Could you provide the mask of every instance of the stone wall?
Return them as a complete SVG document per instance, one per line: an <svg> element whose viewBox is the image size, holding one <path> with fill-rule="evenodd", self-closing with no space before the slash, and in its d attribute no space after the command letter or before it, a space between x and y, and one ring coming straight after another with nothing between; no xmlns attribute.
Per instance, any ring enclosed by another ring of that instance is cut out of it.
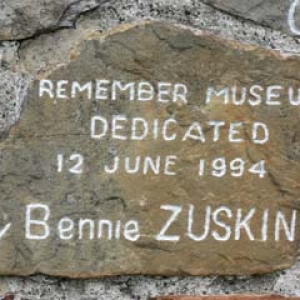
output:
<svg viewBox="0 0 300 300"><path fill-rule="evenodd" d="M92 30L103 32L119 24L141 20L163 20L174 22L209 31L223 37L244 42L287 53L300 54L299 40L297 36L297 6L290 8L298 1L282 0L265 1L251 0L224 1L176 0L118 0L114 1L104 0L2 0L1 4L0 21L0 73L0 128L2 132L18 121L27 86L31 78L46 66L57 65L68 59L70 47L87 31ZM291 269L267 275L238 277L232 276L190 277L186 276L169 278L141 276L127 276L88 280L73 280L62 278L53 278L41 275L24 278L12 277L1 277L0 282L0 294L14 292L22 299L34 300L38 299L47 300L51 299L82 300L103 299L108 300L147 299L152 296L168 294L196 294L200 295L242 293L265 294L274 293L284 295L300 295L300 260Z"/></svg>

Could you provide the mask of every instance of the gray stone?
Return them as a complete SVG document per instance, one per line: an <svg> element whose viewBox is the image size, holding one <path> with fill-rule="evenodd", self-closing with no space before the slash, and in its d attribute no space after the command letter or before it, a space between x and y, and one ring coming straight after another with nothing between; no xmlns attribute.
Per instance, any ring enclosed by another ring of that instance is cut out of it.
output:
<svg viewBox="0 0 300 300"><path fill-rule="evenodd" d="M4 133L19 120L21 110L26 94L30 80L30 75L27 73L18 72L16 69L16 65L18 61L18 53L19 43L15 42L2 42L0 45L0 134Z"/></svg>
<svg viewBox="0 0 300 300"><path fill-rule="evenodd" d="M253 21L264 26L270 27L279 30L281 30L287 33L295 35L300 35L300 15L299 11L300 9L299 0L250 0L252 1L245 0L204 0L204 2L215 7L231 14L235 16L239 16L245 19Z"/></svg>
<svg viewBox="0 0 300 300"><path fill-rule="evenodd" d="M26 95L30 81L30 78L31 77L7 70L0 72L1 77L0 82L0 96L2 100L0 103L0 133L5 134L9 129L12 126L19 120L21 111Z"/></svg>
<svg viewBox="0 0 300 300"><path fill-rule="evenodd" d="M121 23L130 22L143 19L153 19L174 21L200 29L207 30L223 37L249 43L271 49L277 49L283 52L294 53L299 53L299 43L292 37L277 31L251 23L242 23L234 17L216 10L201 2L181 1L155 1L145 0L141 1L123 0L118 0L112 5L104 5L83 15L77 19L75 29L65 29L57 31L51 34L43 34L33 39L22 42L19 52L21 68L22 70L33 74L47 67L62 64L69 59L69 54L71 46L87 31L93 30L103 32L111 29Z"/></svg>
<svg viewBox="0 0 300 300"><path fill-rule="evenodd" d="M37 0L23 1L13 0L11 1L1 1L0 26L0 39L5 40L24 39L32 36L36 33L45 30L45 29L50 30L56 27L68 6L75 2L74 0L54 1L41 1Z"/></svg>
<svg viewBox="0 0 300 300"><path fill-rule="evenodd" d="M86 0L81 1L73 0L45 0L47 1L35 0L22 1L16 0L2 0L0 3L0 40L17 40L30 38L37 34L41 34L43 32L50 32L63 27L74 27L74 22L78 16L86 11L94 8L107 1L105 0Z"/></svg>

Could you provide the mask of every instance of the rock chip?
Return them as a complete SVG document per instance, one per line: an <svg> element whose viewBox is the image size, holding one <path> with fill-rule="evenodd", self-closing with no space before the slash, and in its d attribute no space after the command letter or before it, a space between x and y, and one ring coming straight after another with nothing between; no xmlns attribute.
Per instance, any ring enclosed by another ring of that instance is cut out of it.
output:
<svg viewBox="0 0 300 300"><path fill-rule="evenodd" d="M212 35L181 26L156 22L144 22L137 24L126 24L104 34L92 32L80 38L72 48L69 61L43 71L32 83L22 104L21 118L3 133L0 145L0 236L0 274L23 275L38 273L71 277L92 277L127 274L174 275L185 274L197 275L220 274L235 275L265 273L289 267L296 257L299 232L299 205L300 137L299 116L300 112L299 77L300 58L220 39Z"/></svg>

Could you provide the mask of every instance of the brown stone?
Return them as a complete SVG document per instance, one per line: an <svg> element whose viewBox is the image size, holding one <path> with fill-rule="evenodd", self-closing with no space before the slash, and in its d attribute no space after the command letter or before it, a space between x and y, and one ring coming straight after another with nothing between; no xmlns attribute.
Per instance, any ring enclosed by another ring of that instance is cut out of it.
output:
<svg viewBox="0 0 300 300"><path fill-rule="evenodd" d="M174 295L170 296L164 296L152 298L152 300L299 300L299 298L297 297L287 297L276 295L232 295L224 296L220 295L216 296L195 296Z"/></svg>
<svg viewBox="0 0 300 300"><path fill-rule="evenodd" d="M0 299L4 300L16 300L16 295L12 294L5 294L7 295L3 296L4 297Z"/></svg>
<svg viewBox="0 0 300 300"><path fill-rule="evenodd" d="M295 259L299 233L300 155L298 90L300 62L298 58L234 42L222 40L209 34L179 26L156 22L125 25L105 34L91 33L73 47L68 61L39 75L31 86L19 121L2 138L1 146L0 175L0 274L23 275L38 273L74 277L91 277L126 274L176 275L241 274L265 273L289 267ZM114 163L120 162L120 167L116 172L112 170Z"/></svg>

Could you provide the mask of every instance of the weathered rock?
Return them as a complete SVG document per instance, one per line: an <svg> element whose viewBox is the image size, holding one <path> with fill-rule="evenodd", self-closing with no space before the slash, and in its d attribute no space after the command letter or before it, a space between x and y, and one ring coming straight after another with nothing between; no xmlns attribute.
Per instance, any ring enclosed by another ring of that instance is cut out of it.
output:
<svg viewBox="0 0 300 300"><path fill-rule="evenodd" d="M287 0L281 1L283 0L253 0L249 1L245 0L205 0L202 2L212 5L217 8L226 11L233 15L242 17L243 18L251 20L264 26L267 26L279 30L281 30L287 33L295 35L300 35L300 4L298 0L293 0L291 1Z"/></svg>
<svg viewBox="0 0 300 300"><path fill-rule="evenodd" d="M0 296L1 297L0 299L3 300L21 300L19 296L12 293L8 293L3 296Z"/></svg>
<svg viewBox="0 0 300 300"><path fill-rule="evenodd" d="M177 26L154 22L122 26L104 35L90 33L74 46L66 63L47 70L32 84L19 122L11 128L1 142L0 181L1 203L0 274L24 274L41 273L73 277L90 277L119 274L241 274L264 273L288 267L295 259L299 230L299 127L298 72L300 61L298 57L285 57L273 52L233 42L224 41L208 34ZM111 170L118 161L121 165L117 171Z"/></svg>
<svg viewBox="0 0 300 300"><path fill-rule="evenodd" d="M16 66L18 59L18 43L10 42L3 42L0 46L0 134L6 131L13 125L18 121L23 103L30 80L30 76L26 73L18 72L16 70Z"/></svg>
<svg viewBox="0 0 300 300"><path fill-rule="evenodd" d="M25 0L21 1L17 0L3 0L0 4L0 40L16 40L28 38L45 31L48 32L63 27L69 27L74 25L74 22L77 16L86 11L94 8L107 1L105 0L83 0L79 1L75 0L47 0L43 1L37 0Z"/></svg>
<svg viewBox="0 0 300 300"><path fill-rule="evenodd" d="M35 0L23 1L13 0L11 1L1 1L0 26L0 40L6 40L21 39L29 37L40 31L52 29L57 26L64 12L72 3L77 1L71 0L55 1L49 0L45 1Z"/></svg>
<svg viewBox="0 0 300 300"><path fill-rule="evenodd" d="M195 296L173 295L171 296L164 296L160 297L152 298L152 300L297 300L300 298L296 297L286 297L278 295L239 295L219 296Z"/></svg>

